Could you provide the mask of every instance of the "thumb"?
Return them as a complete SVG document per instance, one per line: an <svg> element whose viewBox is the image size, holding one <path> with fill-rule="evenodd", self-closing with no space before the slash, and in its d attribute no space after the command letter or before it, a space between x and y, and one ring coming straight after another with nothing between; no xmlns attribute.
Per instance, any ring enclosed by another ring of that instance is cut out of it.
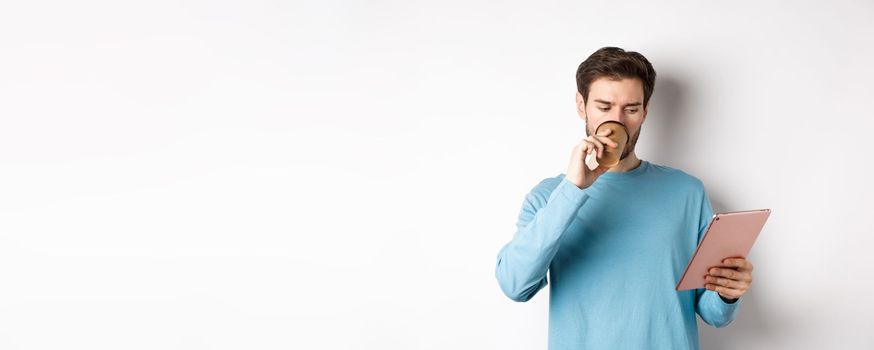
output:
<svg viewBox="0 0 874 350"><path fill-rule="evenodd" d="M611 168L600 165L594 170L594 171L597 176L599 176L608 171Z"/></svg>

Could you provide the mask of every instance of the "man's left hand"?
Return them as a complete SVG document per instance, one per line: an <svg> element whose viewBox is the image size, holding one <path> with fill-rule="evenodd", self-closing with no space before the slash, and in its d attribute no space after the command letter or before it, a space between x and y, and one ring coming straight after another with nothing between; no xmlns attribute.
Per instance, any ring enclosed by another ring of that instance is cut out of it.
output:
<svg viewBox="0 0 874 350"><path fill-rule="evenodd" d="M709 290L715 290L723 297L727 299L738 299L748 290L752 281L752 274L753 266L750 262L743 258L728 258L723 260L724 266L718 266L710 268L705 278L705 288Z"/></svg>

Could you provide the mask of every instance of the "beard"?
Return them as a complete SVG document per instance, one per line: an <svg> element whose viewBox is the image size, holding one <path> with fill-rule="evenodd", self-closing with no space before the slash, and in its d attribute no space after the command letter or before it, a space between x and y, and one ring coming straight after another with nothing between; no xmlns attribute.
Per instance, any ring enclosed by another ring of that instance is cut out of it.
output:
<svg viewBox="0 0 874 350"><path fill-rule="evenodd" d="M624 159L633 152L640 134L641 125L634 134L630 136L625 148L624 148L623 152L620 157L620 161ZM591 129L588 123L586 123L586 133L587 137L588 137L594 134L594 130Z"/></svg>

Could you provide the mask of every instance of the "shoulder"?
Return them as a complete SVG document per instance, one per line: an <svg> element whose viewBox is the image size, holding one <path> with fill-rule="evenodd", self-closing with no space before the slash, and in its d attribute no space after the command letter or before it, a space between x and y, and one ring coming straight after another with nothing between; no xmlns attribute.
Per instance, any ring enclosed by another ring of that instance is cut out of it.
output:
<svg viewBox="0 0 874 350"><path fill-rule="evenodd" d="M651 172L652 172L654 176L661 178L661 180L668 182L677 189L684 189L696 193L703 192L705 188L703 181L696 176L679 169L664 165L650 163Z"/></svg>
<svg viewBox="0 0 874 350"><path fill-rule="evenodd" d="M532 188L530 190L525 197L526 205L535 209L539 208L545 205L548 199L552 193L564 179L565 174L562 173L552 177L548 177L543 179Z"/></svg>

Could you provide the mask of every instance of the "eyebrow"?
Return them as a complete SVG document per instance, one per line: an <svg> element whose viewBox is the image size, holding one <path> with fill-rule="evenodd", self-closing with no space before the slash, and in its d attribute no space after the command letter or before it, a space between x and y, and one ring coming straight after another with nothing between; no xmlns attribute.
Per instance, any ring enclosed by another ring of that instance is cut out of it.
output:
<svg viewBox="0 0 874 350"><path fill-rule="evenodd" d="M609 105L613 105L613 102L603 100L599 99L595 99L594 101L600 103L606 104ZM623 107L626 107L639 106L643 104L640 102L635 102L627 104Z"/></svg>

